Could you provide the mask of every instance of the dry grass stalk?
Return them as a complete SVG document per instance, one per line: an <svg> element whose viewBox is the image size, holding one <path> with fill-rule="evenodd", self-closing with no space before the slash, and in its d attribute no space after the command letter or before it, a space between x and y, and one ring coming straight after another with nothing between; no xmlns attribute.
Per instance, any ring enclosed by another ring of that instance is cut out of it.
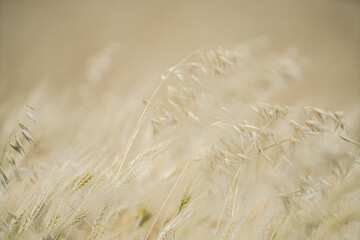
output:
<svg viewBox="0 0 360 240"><path fill-rule="evenodd" d="M126 112L114 117L118 107L107 110L83 112L89 118L84 120L77 115L78 109L74 109L73 114L66 115L76 131L71 128L71 140L83 142L70 150L57 128L66 118L54 119L49 115L60 116L50 105L41 119L42 130L34 136L33 123L39 123L32 107L27 107L24 119L16 123L4 148L0 163L0 180L3 187L0 193L0 239L200 239L205 237L209 239L318 239L355 238L359 228L359 163L360 145L357 133L348 126L347 120L355 120L340 111L336 112L312 106L295 107L267 102L291 81L302 77L302 59L293 49L277 56L263 54L262 42L255 42L230 51L220 47L207 47L194 52L160 76L161 81L152 93L138 119ZM109 118L116 123L106 128L107 122L97 127L101 115L101 119ZM137 124L127 137L128 122ZM90 129L95 132L90 139Z"/></svg>

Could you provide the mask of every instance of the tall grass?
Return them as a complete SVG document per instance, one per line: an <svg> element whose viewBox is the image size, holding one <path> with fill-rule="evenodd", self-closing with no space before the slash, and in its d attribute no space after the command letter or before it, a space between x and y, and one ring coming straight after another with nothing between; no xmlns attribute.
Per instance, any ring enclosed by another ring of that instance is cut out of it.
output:
<svg viewBox="0 0 360 240"><path fill-rule="evenodd" d="M0 194L0 239L7 239L356 239L360 236L359 137L351 128L359 128L356 115L343 113L340 109L324 109L314 106L289 105L273 102L273 98L282 94L293 81L301 81L309 62L291 48L278 55L267 52L264 39L242 43L229 50L219 47L206 47L194 52L161 75L159 82L150 95L146 95L145 82L121 91L121 96L105 83L100 93L99 87L102 82L104 66L100 69L90 65L89 75L94 71L97 75L80 86L81 92L65 91L50 102L51 87L44 86L34 93L35 108L28 106L5 141L0 166L2 188ZM107 49L100 60L105 58L108 65L111 59L104 56L111 50ZM74 107L73 102L81 102Z"/></svg>

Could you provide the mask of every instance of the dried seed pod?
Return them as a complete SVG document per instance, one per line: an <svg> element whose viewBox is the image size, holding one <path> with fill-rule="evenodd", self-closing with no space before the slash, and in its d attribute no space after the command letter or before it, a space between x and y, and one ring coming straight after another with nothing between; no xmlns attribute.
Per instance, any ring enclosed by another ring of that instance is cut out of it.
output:
<svg viewBox="0 0 360 240"><path fill-rule="evenodd" d="M29 112L25 112L27 117L33 121L34 123L38 123L38 121L33 113Z"/></svg>
<svg viewBox="0 0 360 240"><path fill-rule="evenodd" d="M18 124L22 130L27 130L29 132L31 131L20 121L18 121Z"/></svg>
<svg viewBox="0 0 360 240"><path fill-rule="evenodd" d="M327 130L327 127L323 125L319 122L312 120L308 120L310 121L306 121L307 126L313 130L315 132L323 132Z"/></svg>
<svg viewBox="0 0 360 240"><path fill-rule="evenodd" d="M15 163L14 156L11 152L10 154L6 152L6 156L10 165L14 165Z"/></svg>
<svg viewBox="0 0 360 240"><path fill-rule="evenodd" d="M31 144L35 141L34 140L31 135L29 131L25 129L22 129L21 131L26 140Z"/></svg>
<svg viewBox="0 0 360 240"><path fill-rule="evenodd" d="M6 184L8 184L8 182L9 182L7 177L3 169L1 168L0 167L0 172L3 179Z"/></svg>
<svg viewBox="0 0 360 240"><path fill-rule="evenodd" d="M9 155L6 151L6 156L8 160L9 163L13 169L15 173L16 178L19 182L21 180L17 167L15 161L14 156L11 152Z"/></svg>
<svg viewBox="0 0 360 240"><path fill-rule="evenodd" d="M351 143L355 145L359 145L360 143L360 142L354 140L344 136L340 135L340 139L341 138L345 141Z"/></svg>
<svg viewBox="0 0 360 240"><path fill-rule="evenodd" d="M22 145L19 140L18 140L16 136L15 137L15 142L16 142L15 144L11 143L10 144L11 147L20 154L21 154L25 153L24 149Z"/></svg>

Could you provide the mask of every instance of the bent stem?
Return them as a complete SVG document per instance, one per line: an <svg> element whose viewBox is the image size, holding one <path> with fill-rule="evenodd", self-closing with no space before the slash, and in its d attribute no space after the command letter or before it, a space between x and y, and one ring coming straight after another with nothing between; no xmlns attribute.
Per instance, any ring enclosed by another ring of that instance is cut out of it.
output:
<svg viewBox="0 0 360 240"><path fill-rule="evenodd" d="M117 177L119 177L121 171L124 163L127 157L135 139L145 119L145 117L147 113L150 108L152 102L158 92L163 85L166 80L166 79L160 82L154 91L140 116L138 121L130 137L124 150L124 154L120 161L119 167L117 173ZM177 67L185 62L195 54L210 48L214 46L207 46L203 48L201 48L191 53L181 61L171 68L170 72L167 74L171 74Z"/></svg>
<svg viewBox="0 0 360 240"><path fill-rule="evenodd" d="M145 119L145 117L150 107L150 104L162 86L164 82L165 81L161 81L156 88L150 98L148 103L145 107L134 129L124 150L124 155L122 159L121 160L119 168L117 172L117 176L119 176L124 163L126 158L135 139Z"/></svg>

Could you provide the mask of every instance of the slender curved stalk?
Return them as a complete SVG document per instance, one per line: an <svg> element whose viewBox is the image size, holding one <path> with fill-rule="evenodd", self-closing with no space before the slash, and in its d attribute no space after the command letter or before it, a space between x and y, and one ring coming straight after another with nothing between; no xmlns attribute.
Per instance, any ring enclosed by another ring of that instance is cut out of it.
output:
<svg viewBox="0 0 360 240"><path fill-rule="evenodd" d="M185 171L189 165L191 161L191 160L192 159L188 160L185 166L180 174L171 190L168 195L166 199L160 209L151 226L145 238L145 240L147 240L148 239L153 228L156 223L156 222L160 215L166 204L169 200L176 187L183 175Z"/></svg>
<svg viewBox="0 0 360 240"><path fill-rule="evenodd" d="M140 117L130 137L124 150L124 154L120 161L119 167L117 172L117 176L119 176L122 169L124 163L127 157L135 139L145 119L145 117L150 107L153 100L165 82L165 80L162 80L155 89L144 109L140 116ZM213 47L211 46L206 46L206 47L198 49L190 54L181 61L174 66L173 69L174 69L185 62L195 54L205 50L206 49Z"/></svg>

